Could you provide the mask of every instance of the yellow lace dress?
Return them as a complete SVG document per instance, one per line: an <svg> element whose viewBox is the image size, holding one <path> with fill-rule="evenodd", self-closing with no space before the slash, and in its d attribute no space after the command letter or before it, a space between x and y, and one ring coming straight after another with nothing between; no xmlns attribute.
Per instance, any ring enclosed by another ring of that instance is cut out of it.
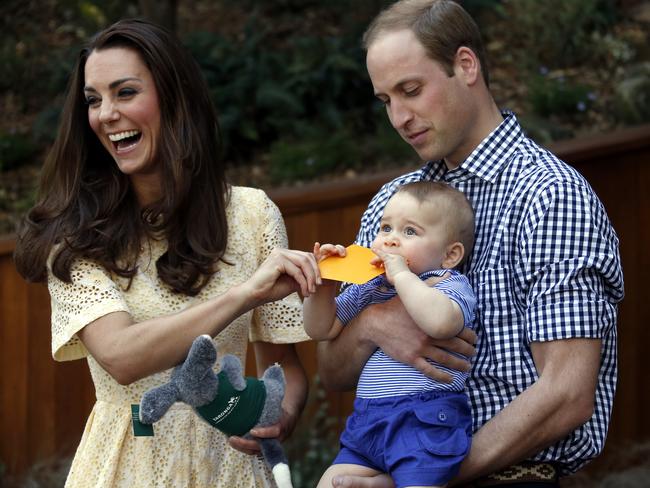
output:
<svg viewBox="0 0 650 488"><path fill-rule="evenodd" d="M146 245L139 261L139 270L129 290L125 291L125 280L111 275L104 269L91 261L78 261L72 269L72 284L65 283L49 274L48 284L52 305L52 354L57 361L87 358L96 391L96 402L88 419L66 483L66 487L224 487L274 487L272 477L259 457L246 455L229 447L225 436L204 422L186 405L177 402L154 427L154 437L134 437L131 419L131 404L138 404L144 391L169 381L171 370L156 374L124 387L103 370L78 339L76 333L90 322L108 313L119 311L128 311L136 322L180 311L195 303L220 294L249 277L274 247L287 247L286 231L279 210L261 190L233 186L227 212L229 236L225 259L234 266L223 265L218 273L196 298L172 294L156 277L155 261L165 250L165 242L152 240ZM234 353L244 365L248 340L278 343L292 343L308 340L302 325L302 307L298 297L293 295L281 301L265 305L238 318L215 338L219 356Z"/></svg>

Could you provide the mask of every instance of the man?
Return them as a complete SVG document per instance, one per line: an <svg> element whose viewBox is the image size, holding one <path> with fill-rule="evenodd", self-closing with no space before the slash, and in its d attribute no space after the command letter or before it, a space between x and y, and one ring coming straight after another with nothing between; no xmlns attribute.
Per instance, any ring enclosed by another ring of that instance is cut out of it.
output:
<svg viewBox="0 0 650 488"><path fill-rule="evenodd" d="M479 479L483 486L528 486L526 480L557 487L557 476L571 474L602 451L609 423L617 377L616 342L617 303L623 298L623 281L616 235L597 196L577 172L525 137L514 114L498 110L490 93L483 45L476 24L458 4L447 0L401 0L378 15L364 36L368 70L376 96L383 102L392 125L427 164L421 169L403 176L382 187L364 214L357 242L368 247L377 232L385 201L404 183L421 180L442 180L464 192L476 211L476 245L465 270L478 297L478 342L468 385L475 429L471 450L453 484ZM430 342L419 332L397 299L367 308L337 339L319 345L320 375L329 389L352 388L364 363L378 346L391 356L438 378L445 376L426 359L460 367L444 357L443 347L459 350L457 344ZM348 477L334 480L335 486L375 486L370 482Z"/></svg>

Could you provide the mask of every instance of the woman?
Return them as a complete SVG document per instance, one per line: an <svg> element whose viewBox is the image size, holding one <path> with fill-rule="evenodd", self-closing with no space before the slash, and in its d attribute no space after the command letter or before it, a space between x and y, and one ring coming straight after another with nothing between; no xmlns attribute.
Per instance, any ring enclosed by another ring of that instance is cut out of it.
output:
<svg viewBox="0 0 650 488"><path fill-rule="evenodd" d="M288 381L281 424L254 433L261 437L286 437L294 427L306 398L307 382L292 343L308 339L302 328L301 304L294 291L307 295L315 289L317 267L312 255L286 249L286 231L279 211L262 191L228 186L218 157L219 145L216 117L198 66L169 33L145 21L123 20L100 32L80 54L70 83L58 136L44 167L38 202L27 216L19 235L15 258L17 267L26 280L47 281L52 302L52 349L55 360L87 358L97 397L65 486L244 486L271 486L272 478L257 455L257 442L225 436L202 421L188 408L177 403L155 427L154 437L134 437L131 424L131 405L138 403L143 392L168 380L171 368L183 360L195 336L208 333L214 338L219 354L235 354L244 362L248 340L253 341L259 370L280 361Z"/></svg>

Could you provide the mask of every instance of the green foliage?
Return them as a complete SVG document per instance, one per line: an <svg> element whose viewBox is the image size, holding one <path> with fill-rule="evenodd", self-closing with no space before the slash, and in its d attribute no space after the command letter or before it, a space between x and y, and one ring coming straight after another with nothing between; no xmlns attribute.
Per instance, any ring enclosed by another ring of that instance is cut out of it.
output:
<svg viewBox="0 0 650 488"><path fill-rule="evenodd" d="M534 112L544 117L548 117L552 115L570 115L586 111L590 102L591 89L587 86L567 79L563 76L549 76L546 74L541 74L536 76L532 76L529 85L528 95Z"/></svg>
<svg viewBox="0 0 650 488"><path fill-rule="evenodd" d="M581 64L590 59L593 51L591 41L593 33L606 31L617 19L616 0L546 0L542 2L535 0L504 0L493 9L498 16L498 23L484 23L487 37L498 37L507 45L509 53L518 65L534 71L541 65L553 68L566 68ZM494 59L492 63L499 63L500 59Z"/></svg>
<svg viewBox="0 0 650 488"><path fill-rule="evenodd" d="M365 70L364 55L356 39L341 37L321 37L310 35L297 35L279 42L255 15L251 15L240 38L235 40L205 32L193 33L186 38L186 44L200 64L211 90L211 95L218 111L227 160L237 162L249 160L255 153L267 151L274 143L287 144L306 138L305 144L309 145L310 134L322 127L326 131L340 131L345 122L359 125L365 123L364 116L370 109L372 94ZM353 110L355 118L348 118Z"/></svg>
<svg viewBox="0 0 650 488"><path fill-rule="evenodd" d="M11 134L0 131L0 172L15 168L27 162L29 162L36 152L36 148L33 142L29 136L24 134L18 133Z"/></svg>
<svg viewBox="0 0 650 488"><path fill-rule="evenodd" d="M340 130L332 134L325 130L313 130L311 135L297 140L281 139L274 143L269 152L271 181L276 184L316 179L319 175L330 174L337 170L351 167L358 164L360 157L359 147L355 144L351 134L345 130Z"/></svg>
<svg viewBox="0 0 650 488"><path fill-rule="evenodd" d="M616 116L623 124L639 124L650 120L650 62L646 62L633 65L626 68L626 72L624 78L616 87L613 107Z"/></svg>

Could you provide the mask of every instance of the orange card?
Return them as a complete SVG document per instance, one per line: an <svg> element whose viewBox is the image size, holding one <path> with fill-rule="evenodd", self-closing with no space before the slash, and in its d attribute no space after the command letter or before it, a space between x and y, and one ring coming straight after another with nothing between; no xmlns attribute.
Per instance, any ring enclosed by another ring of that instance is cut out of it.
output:
<svg viewBox="0 0 650 488"><path fill-rule="evenodd" d="M346 247L347 253L345 257L331 256L325 259L319 263L321 278L358 284L362 284L379 275L384 273L384 269L370 264L375 255L370 249L354 244Z"/></svg>

